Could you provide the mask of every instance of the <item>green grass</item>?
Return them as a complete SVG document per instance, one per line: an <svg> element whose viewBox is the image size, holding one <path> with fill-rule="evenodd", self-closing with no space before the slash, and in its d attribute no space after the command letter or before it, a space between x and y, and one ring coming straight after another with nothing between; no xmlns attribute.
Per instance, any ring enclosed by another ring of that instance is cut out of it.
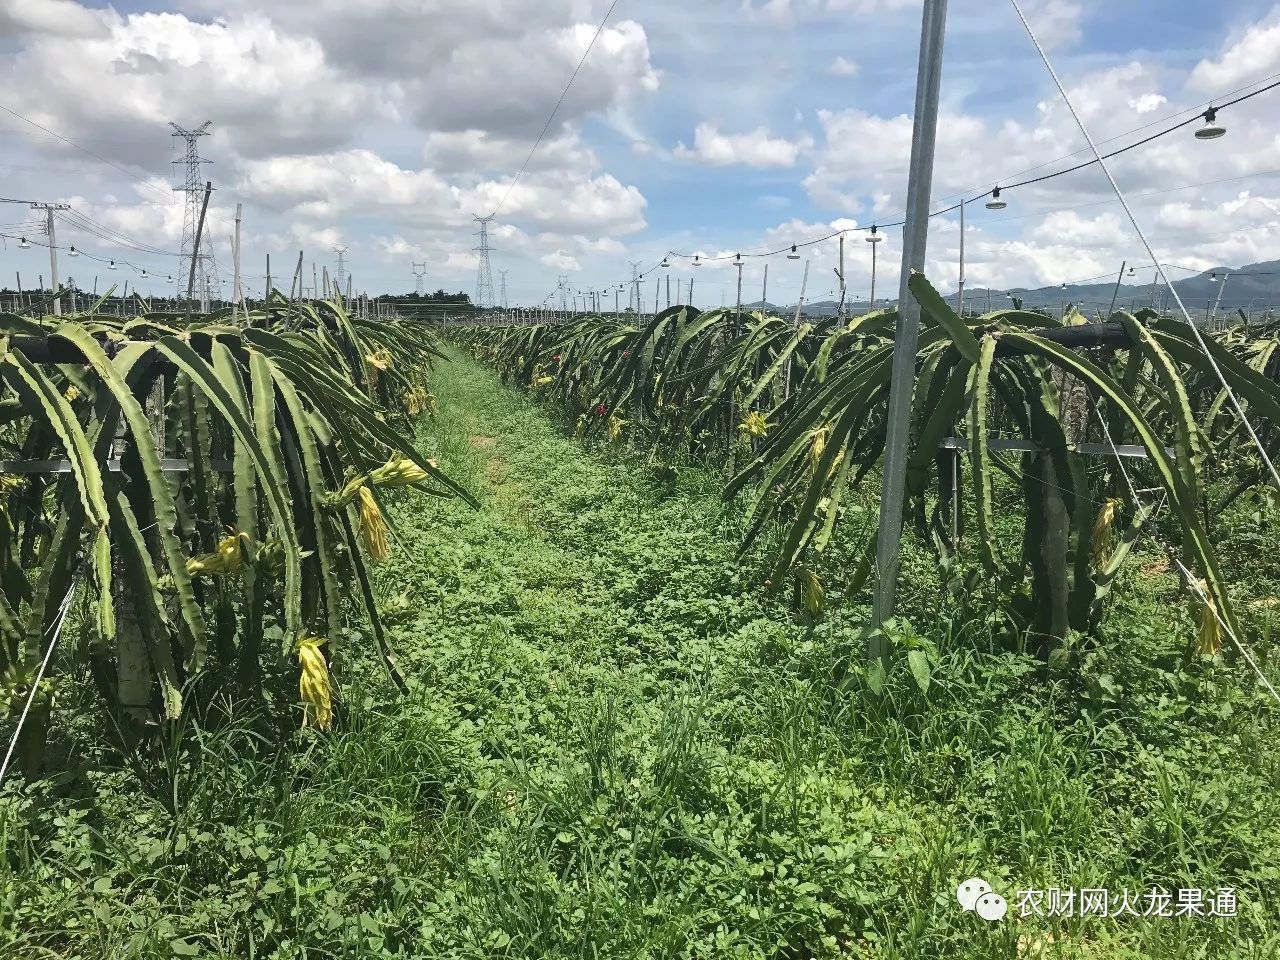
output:
<svg viewBox="0 0 1280 960"><path fill-rule="evenodd" d="M933 563L923 551L907 550L900 641L931 657L927 690L905 665L894 665L883 688L859 667L865 609L836 602L821 619L793 613L787 595L765 595L755 558L737 562L738 515L718 502L719 476L689 467L671 487L653 482L640 457L582 447L534 401L501 388L490 373L462 359L437 371L440 416L423 426L422 445L482 498L482 510L419 496L398 501L395 554L377 573L380 597L411 600L392 632L412 692L393 699L363 631L336 638L355 665L337 678L344 695L338 731L322 737L279 732L288 687L258 715L236 707L174 732L158 755L136 769L120 764L85 716L56 731L76 763L52 782L7 785L0 794L0 957L309 957L803 958L1064 957L1273 958L1280 953L1276 720L1239 662L1181 660L1191 621L1170 608L1163 584L1134 575L1106 623L1104 642L1059 677L1007 647L990 599L939 600ZM1238 919L982 920L957 908L955 886L976 874L1010 897L1021 887L1236 888ZM836 571L852 554L852 542L831 551Z"/></svg>

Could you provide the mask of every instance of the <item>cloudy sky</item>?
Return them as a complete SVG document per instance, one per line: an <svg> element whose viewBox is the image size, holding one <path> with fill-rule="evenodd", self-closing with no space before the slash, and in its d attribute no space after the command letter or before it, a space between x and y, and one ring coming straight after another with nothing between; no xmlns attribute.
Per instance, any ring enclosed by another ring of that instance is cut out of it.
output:
<svg viewBox="0 0 1280 960"><path fill-rule="evenodd" d="M99 5L68 0L0 0L0 196L71 203L57 225L58 241L121 263L117 273L87 258L61 262L82 288L117 280L161 293L183 230L181 196L173 192L171 120L190 127L213 121L202 144L214 185L210 231L220 275L230 276L233 210L243 203L245 273L259 294L268 254L277 278L298 260L334 268L333 246L342 243L358 289L412 290L411 261L426 262L429 288L475 291L474 214L500 209L492 234L494 270L507 270L511 303L541 303L564 274L575 289L604 288L674 252L709 255L763 250L902 216L921 16L917 0L621 0L522 179L511 183L607 8L608 0L177 0ZM1252 0L1025 0L1024 6L1096 139L1117 147L1280 74L1280 5ZM1010 6L998 0L950 0L933 207L1083 160L1083 141ZM1163 260L1197 269L1280 258L1280 89L1222 112L1226 138L1198 142L1189 128L1114 160L1114 171ZM1094 277L1141 258L1139 244L1097 168L1007 193L1008 210L968 209L966 239L969 286L1039 285ZM955 289L960 224L953 215L932 221L927 271L940 287ZM734 301L734 270L726 262L693 269L676 259L671 284L696 276L695 301L704 306ZM0 258L4 286L49 273L47 253L6 240ZM835 241L811 247L811 297L823 297L834 284ZM852 233L847 249L850 293L867 294L871 247ZM770 259L770 300L794 300L803 264ZM0 233L43 239L25 206L2 204ZM897 230L886 230L877 292L895 289L899 251ZM758 296L763 259L743 270L750 297Z"/></svg>

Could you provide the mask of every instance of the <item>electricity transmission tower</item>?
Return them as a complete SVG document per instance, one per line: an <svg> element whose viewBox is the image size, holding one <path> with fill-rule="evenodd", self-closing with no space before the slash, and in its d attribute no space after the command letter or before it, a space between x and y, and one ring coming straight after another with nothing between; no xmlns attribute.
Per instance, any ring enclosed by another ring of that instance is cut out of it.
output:
<svg viewBox="0 0 1280 960"><path fill-rule="evenodd" d="M411 263L411 269L415 279L415 292L420 298L424 291L424 279L426 275L426 265L424 261L423 263Z"/></svg>
<svg viewBox="0 0 1280 960"><path fill-rule="evenodd" d="M182 167L182 183L173 190L186 193L179 268L176 278L178 299L185 299L185 286L192 274L192 258L196 257L194 290L199 292L202 299L207 295L220 300L219 283L207 245L197 256L194 248L202 204L204 179L201 165L208 162L199 156L198 143L200 137L207 135L212 121L206 121L198 127L189 130L171 122L174 138L182 141L182 157L171 162Z"/></svg>
<svg viewBox="0 0 1280 960"><path fill-rule="evenodd" d="M480 229L476 235L479 239L479 246L472 249L479 254L475 303L477 309L492 308L495 303L490 254L493 250L488 241L488 226L495 218L494 214L485 217L473 216L474 220L480 224Z"/></svg>
<svg viewBox="0 0 1280 960"><path fill-rule="evenodd" d="M499 270L500 278L500 299L503 310L508 309L506 281L508 270Z"/></svg>
<svg viewBox="0 0 1280 960"><path fill-rule="evenodd" d="M337 255L336 282L340 295L345 289L345 264L344 255L348 248L341 246L336 246L332 249Z"/></svg>
<svg viewBox="0 0 1280 960"><path fill-rule="evenodd" d="M560 293L560 308L562 314L567 312L566 285L568 279L568 275L558 275L558 285Z"/></svg>

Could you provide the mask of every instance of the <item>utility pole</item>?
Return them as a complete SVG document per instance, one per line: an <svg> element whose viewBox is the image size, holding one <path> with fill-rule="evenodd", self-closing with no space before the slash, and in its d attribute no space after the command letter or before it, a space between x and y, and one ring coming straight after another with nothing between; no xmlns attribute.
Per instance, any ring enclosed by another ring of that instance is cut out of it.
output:
<svg viewBox="0 0 1280 960"><path fill-rule="evenodd" d="M920 309L908 286L912 272L923 270L926 248L947 5L946 0L924 0L911 158L903 238L897 327L894 345L887 419L886 451L877 544L874 622L881 625L893 615L901 536L907 460L909 449L911 403L915 385ZM887 639L882 634L873 636L867 647L867 657L886 663L890 652Z"/></svg>
<svg viewBox="0 0 1280 960"><path fill-rule="evenodd" d="M235 231L233 247L233 302L232 323L235 324L242 295L241 282L241 255L240 244L242 213L242 204L237 202L235 217Z"/></svg>
<svg viewBox="0 0 1280 960"><path fill-rule="evenodd" d="M871 244L872 256L872 265L870 299L870 311L875 311L876 295L877 253L878 244L884 239L877 233L877 226L873 225L869 236L864 239Z"/></svg>
<svg viewBox="0 0 1280 960"><path fill-rule="evenodd" d="M499 270L500 278L500 298L502 309L504 310L508 309L507 288L506 281L508 270Z"/></svg>
<svg viewBox="0 0 1280 960"><path fill-rule="evenodd" d="M567 312L566 295L566 284L568 279L568 275L558 275L558 286L560 294L560 308L562 315Z"/></svg>
<svg viewBox="0 0 1280 960"><path fill-rule="evenodd" d="M847 288L845 278L845 260L844 256L845 244L845 236L842 232L839 237L839 267L836 271L839 282L840 299L837 314L837 319L843 321Z"/></svg>
<svg viewBox="0 0 1280 960"><path fill-rule="evenodd" d="M415 292L418 297L422 297L424 290L424 279L426 275L426 263L411 263L411 269L415 279Z"/></svg>
<svg viewBox="0 0 1280 960"><path fill-rule="evenodd" d="M964 317L963 306L965 275L965 202L963 198L960 205L960 230L959 253L959 271L957 301L957 312L959 316Z"/></svg>
<svg viewBox="0 0 1280 960"><path fill-rule="evenodd" d="M1125 271L1128 262L1123 260L1113 293L1107 317L1109 319L1114 312L1116 301Z"/></svg>
<svg viewBox="0 0 1280 960"><path fill-rule="evenodd" d="M769 266L767 261L764 266L763 277L761 305L761 312L762 316L767 315L768 310L767 299L767 294L768 272Z"/></svg>
<svg viewBox="0 0 1280 960"><path fill-rule="evenodd" d="M48 238L51 272L51 285L54 296L53 301L53 313L56 317L61 315L61 298L59 288L57 261L57 251L54 222L54 211L69 209L69 204L49 203L30 203L32 210L41 209L46 212L46 231Z"/></svg>

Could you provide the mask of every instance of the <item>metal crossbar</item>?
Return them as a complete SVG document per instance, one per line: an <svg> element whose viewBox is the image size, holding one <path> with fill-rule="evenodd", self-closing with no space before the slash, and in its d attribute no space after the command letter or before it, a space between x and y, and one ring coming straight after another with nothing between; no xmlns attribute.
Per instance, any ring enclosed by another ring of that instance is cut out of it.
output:
<svg viewBox="0 0 1280 960"><path fill-rule="evenodd" d="M0 461L0 474L26 474L67 473L72 471L71 461L66 459L38 460ZM161 460L161 471L168 473L186 473L192 468L189 460L165 458ZM213 472L230 472L234 469L230 460L215 460L208 465ZM118 473L121 469L121 462L119 458L106 461L107 470Z"/></svg>
<svg viewBox="0 0 1280 960"><path fill-rule="evenodd" d="M1072 451L1083 455L1147 459L1148 454L1142 445L1124 444L1113 446L1107 444L1093 443L1080 443L1073 446ZM1037 452L1044 448L1030 441L1018 439L1001 438L988 441L988 449L992 451ZM941 440L940 449L971 450L971 441L967 438L948 437ZM1175 455L1173 448L1165 448L1165 453L1171 457Z"/></svg>

